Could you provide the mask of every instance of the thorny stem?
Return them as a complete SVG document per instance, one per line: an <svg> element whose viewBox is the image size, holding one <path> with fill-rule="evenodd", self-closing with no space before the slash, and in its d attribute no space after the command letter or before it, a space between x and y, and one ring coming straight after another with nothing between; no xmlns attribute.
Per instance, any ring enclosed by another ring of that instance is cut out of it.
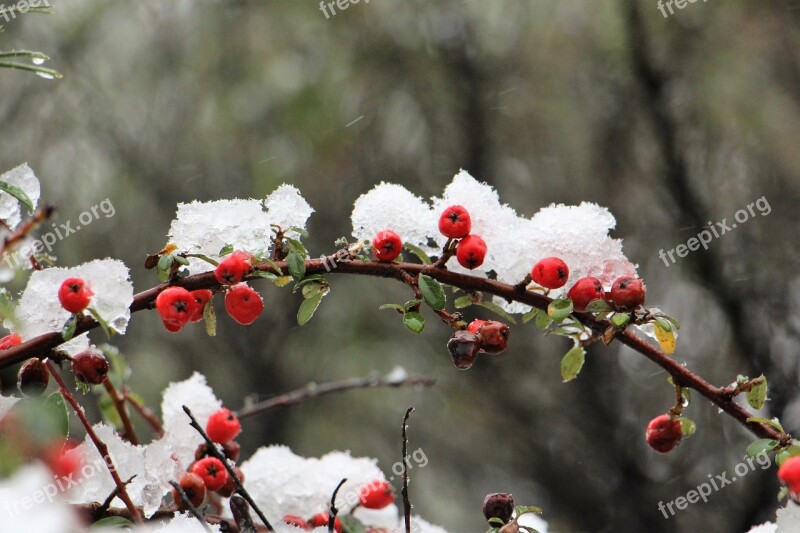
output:
<svg viewBox="0 0 800 533"><path fill-rule="evenodd" d="M142 523L142 518L138 510L131 500L124 483L121 479L111 458L109 452L107 445L99 438L85 414L83 409L67 387L63 380L50 361L46 362L48 370L58 384L61 393L76 413L91 440L105 462L107 467L118 490L118 495L130 512L134 520L138 523Z"/></svg>
<svg viewBox="0 0 800 533"><path fill-rule="evenodd" d="M184 505L190 512L204 527L205 531L210 532L212 531L203 517L197 509L196 509L187 495L177 482L173 481L170 481L170 485L175 489Z"/></svg>
<svg viewBox="0 0 800 533"><path fill-rule="evenodd" d="M415 276L424 273L444 284L459 288L467 292L477 291L501 297L510 302L516 301L545 311L552 300L548 297L532 291L518 292L514 286L485 278L453 272L443 268L431 268L427 265L407 263L391 263L352 261L341 261L329 274L348 274L392 278L402 281L403 274ZM680 385L695 390L759 437L777 440L784 445L790 443L791 437L765 424L747 421L752 415L748 410L733 402L728 390L714 386L657 348L636 336L630 329L615 332L616 340L652 361L663 369ZM0 369L22 362L31 357L43 358L52 350L64 342L59 332L51 332L33 338L0 354ZM175 284L190 290L219 288L212 271L176 280ZM163 283L135 295L130 307L131 313L153 308L156 296L170 285ZM587 313L574 313L580 322L596 333L603 333L610 324ZM331 257L306 260L306 274L325 274L330 268ZM77 324L75 336L98 327L98 323L91 317L82 317ZM289 270L286 261L276 262L279 268ZM269 264L258 267L264 271L274 271Z"/></svg>
<svg viewBox="0 0 800 533"><path fill-rule="evenodd" d="M404 515L404 523L406 533L411 533L411 525L410 521L411 511L411 505L408 493L408 485L409 479L408 472L407 449L408 444L407 431L407 425L409 417L414 408L413 405L407 409L403 420L402 433L402 452L403 474L403 485L401 491L403 497Z"/></svg>
<svg viewBox="0 0 800 533"><path fill-rule="evenodd" d="M236 490L247 502L260 518L269 531L275 531L270 523L261 511L243 485L240 479L235 473L224 456L219 451L214 443L199 424L189 408L183 404L182 408L189 417L191 421L190 425L203 437L207 444L208 452L222 462L229 476L231 476L237 488Z"/></svg>
<svg viewBox="0 0 800 533"><path fill-rule="evenodd" d="M299 389L256 403L247 404L234 414L240 419L259 414L271 409L279 407L284 407L297 404L311 398L352 389L362 388L415 386L419 385L428 387L435 384L436 378L425 376L410 376L395 378L390 376L380 377L376 375L357 378L352 378L340 381L320 384L312 382Z"/></svg>
<svg viewBox="0 0 800 533"><path fill-rule="evenodd" d="M123 438L134 445L139 445L139 440L125 406L125 400L126 394L117 391L110 379L105 379L103 384L113 403L119 415L123 425L124 431Z"/></svg>

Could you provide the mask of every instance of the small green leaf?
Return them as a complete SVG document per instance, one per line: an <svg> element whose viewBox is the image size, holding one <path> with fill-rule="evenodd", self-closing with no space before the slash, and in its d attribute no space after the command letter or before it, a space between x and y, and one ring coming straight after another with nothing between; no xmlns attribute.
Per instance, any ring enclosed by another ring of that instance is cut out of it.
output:
<svg viewBox="0 0 800 533"><path fill-rule="evenodd" d="M791 457L800 456L800 446L793 445L787 448L782 449L776 454L775 459L778 465L781 466L787 459Z"/></svg>
<svg viewBox="0 0 800 533"><path fill-rule="evenodd" d="M476 304L489 310L502 317L508 322L512 324L516 324L516 319L499 306L491 301L481 301Z"/></svg>
<svg viewBox="0 0 800 533"><path fill-rule="evenodd" d="M753 458L759 455L770 451L774 449L779 443L778 441L770 439L757 439L748 446L746 452L746 456Z"/></svg>
<svg viewBox="0 0 800 533"><path fill-rule="evenodd" d="M536 316L535 323L536 327L542 330L547 329L553 321L549 316L549 315L544 312L539 312Z"/></svg>
<svg viewBox="0 0 800 533"><path fill-rule="evenodd" d="M768 385L766 377L762 374L761 376L754 378L752 387L746 394L747 401L752 408L757 410L762 408L767 398Z"/></svg>
<svg viewBox="0 0 800 533"><path fill-rule="evenodd" d="M696 423L692 420L688 418L682 417L680 419L681 428L683 437L688 437L694 435L696 431Z"/></svg>
<svg viewBox="0 0 800 533"><path fill-rule="evenodd" d="M179 255L174 255L174 261L175 261L181 265L185 266L189 266L190 262L187 258Z"/></svg>
<svg viewBox="0 0 800 533"><path fill-rule="evenodd" d="M312 283L303 286L301 290L303 298L306 299L310 298L316 295L323 290L324 287L323 284L317 283Z"/></svg>
<svg viewBox="0 0 800 533"><path fill-rule="evenodd" d="M223 257L233 252L234 248L232 244L227 244L221 248L219 254L217 254L221 257Z"/></svg>
<svg viewBox="0 0 800 533"><path fill-rule="evenodd" d="M208 263L215 267L219 265L219 262L203 254L187 254L187 257L194 257L202 260L203 261Z"/></svg>
<svg viewBox="0 0 800 533"><path fill-rule="evenodd" d="M532 513L538 515L542 515L543 511L541 507L535 506L516 506L514 513L516 517L518 517L524 514Z"/></svg>
<svg viewBox="0 0 800 533"><path fill-rule="evenodd" d="M472 297L469 295L465 295L459 297L455 300L453 304L456 309L462 309L470 306L474 304Z"/></svg>
<svg viewBox="0 0 800 533"><path fill-rule="evenodd" d="M404 243L403 248L418 257L423 265L428 265L432 264L430 257L420 248L412 244L408 243Z"/></svg>
<svg viewBox="0 0 800 533"><path fill-rule="evenodd" d="M318 308L322 300L329 290L325 289L306 299L302 302L298 311L297 318L298 324L302 326L308 322L311 319Z"/></svg>
<svg viewBox="0 0 800 533"><path fill-rule="evenodd" d="M422 300L417 299L413 299L408 301L403 305L403 312L407 312L419 307L422 302Z"/></svg>
<svg viewBox="0 0 800 533"><path fill-rule="evenodd" d="M157 267L161 271L169 271L173 262L174 258L173 254L163 254L159 259Z"/></svg>
<svg viewBox="0 0 800 533"><path fill-rule="evenodd" d="M104 331L109 339L115 334L115 331L110 328L108 324L93 307L86 308L98 323Z"/></svg>
<svg viewBox="0 0 800 533"><path fill-rule="evenodd" d="M297 283L292 292L296 292L298 288L300 288L307 284L313 283L317 283L325 280L324 276L320 274L313 274L305 277Z"/></svg>
<svg viewBox="0 0 800 533"><path fill-rule="evenodd" d="M360 521L351 515L339 515L337 520L341 521L343 533L365 533L368 531L366 526Z"/></svg>
<svg viewBox="0 0 800 533"><path fill-rule="evenodd" d="M615 313L610 317L610 321L613 326L617 328L621 328L625 326L630 320L630 315L626 313Z"/></svg>
<svg viewBox="0 0 800 533"><path fill-rule="evenodd" d="M401 313L405 313L405 309L404 306L399 304L387 303L387 304L380 305L379 310L389 310L387 309L395 310Z"/></svg>
<svg viewBox="0 0 800 533"><path fill-rule="evenodd" d="M301 255L298 251L293 249L287 256L287 260L289 272L296 281L300 281L305 275L306 269L304 256Z"/></svg>
<svg viewBox="0 0 800 533"><path fill-rule="evenodd" d="M489 518L488 523L493 526L500 527L504 526L505 524L502 519L495 517L491 517L493 518Z"/></svg>
<svg viewBox="0 0 800 533"><path fill-rule="evenodd" d="M267 263L275 272L278 276L282 276L284 275L282 269L272 260L268 258L263 258L263 262Z"/></svg>
<svg viewBox="0 0 800 533"><path fill-rule="evenodd" d="M286 230L287 234L289 232L294 232L304 238L308 238L309 234L308 235L307 231L300 227L295 226L291 226Z"/></svg>
<svg viewBox="0 0 800 533"><path fill-rule="evenodd" d="M271 272L263 271L258 269L254 269L251 274L254 276L262 278L267 279L273 282L280 278L276 275Z"/></svg>
<svg viewBox="0 0 800 533"><path fill-rule="evenodd" d="M750 417L746 419L746 423L760 423L768 425L776 429L782 433L785 433L785 430L779 422L777 418L772 419L768 419L763 417Z"/></svg>
<svg viewBox="0 0 800 533"><path fill-rule="evenodd" d="M583 347L578 345L571 349L567 353L563 358L561 364L561 375L565 383L576 378L585 362L585 351Z"/></svg>
<svg viewBox="0 0 800 533"><path fill-rule="evenodd" d="M66 403L62 395L59 391L56 391L48 395L43 404L44 408L52 414L53 419L56 423L56 427L60 435L66 439L69 434L69 418Z"/></svg>
<svg viewBox="0 0 800 533"><path fill-rule="evenodd" d="M426 275L419 275L418 286L423 296L426 303L433 309L438 311L444 309L446 302L446 297L442 285L436 280Z"/></svg>
<svg viewBox="0 0 800 533"><path fill-rule="evenodd" d="M554 300L548 305L547 313L550 318L555 321L561 321L570 315L573 311L573 303L571 299L567 298Z"/></svg>
<svg viewBox="0 0 800 533"><path fill-rule="evenodd" d="M73 314L67 320L62 328L61 333L62 338L66 341L68 341L72 339L75 333L77 325L77 315Z"/></svg>
<svg viewBox="0 0 800 533"><path fill-rule="evenodd" d="M404 314L403 319L403 323L406 328L413 332L418 334L422 332L424 328L425 324L425 320L423 316L419 313L411 311Z"/></svg>
<svg viewBox="0 0 800 533"><path fill-rule="evenodd" d="M283 287L287 285L292 282L292 277L290 276L281 276L274 280L274 284L278 287Z"/></svg>
<svg viewBox="0 0 800 533"><path fill-rule="evenodd" d="M780 489L778 494L777 497L778 502L780 502L787 498L789 494L789 488L784 486Z"/></svg>
<svg viewBox="0 0 800 533"><path fill-rule="evenodd" d="M655 317L655 321L661 328L662 329L667 332L671 332L672 330L672 326L671 322L665 319L660 317Z"/></svg>
<svg viewBox="0 0 800 533"><path fill-rule="evenodd" d="M607 312L611 310L611 306L605 301L600 299L595 299L588 303L585 308L586 311L592 313L600 313Z"/></svg>
<svg viewBox="0 0 800 533"><path fill-rule="evenodd" d="M215 336L216 334L217 321L214 309L212 303L211 299L209 299L204 306L203 313L203 319L206 332L208 336Z"/></svg>
<svg viewBox="0 0 800 533"><path fill-rule="evenodd" d="M10 195L26 206L32 213L35 210L35 206L27 194L20 188L16 186L6 182L0 181L0 191L4 192Z"/></svg>
<svg viewBox="0 0 800 533"><path fill-rule="evenodd" d="M123 528L128 528L133 526L134 524L126 518L118 516L110 516L101 519L93 523L91 527L92 529L104 527L107 528L112 528L116 527Z"/></svg>
<svg viewBox="0 0 800 533"><path fill-rule="evenodd" d="M304 260L308 253L305 247L301 241L297 239L291 238L286 238L285 240L289 245L292 251L299 253Z"/></svg>
<svg viewBox="0 0 800 533"><path fill-rule="evenodd" d="M521 320L523 324L527 324L530 320L535 319L537 315L539 310L535 308L533 308L522 316Z"/></svg>

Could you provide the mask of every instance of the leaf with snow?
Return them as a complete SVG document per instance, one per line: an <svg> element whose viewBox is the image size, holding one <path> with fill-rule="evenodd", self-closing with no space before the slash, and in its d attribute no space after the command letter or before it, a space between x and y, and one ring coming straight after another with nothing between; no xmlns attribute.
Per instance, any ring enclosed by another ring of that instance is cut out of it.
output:
<svg viewBox="0 0 800 533"><path fill-rule="evenodd" d="M27 164L23 164L1 175L0 176L0 181L17 190L23 193L25 198L30 201L34 208L38 203L40 192L40 184L31 168ZM8 192L0 191L0 218L9 228L14 229L20 222L22 218L22 206L21 201Z"/></svg>

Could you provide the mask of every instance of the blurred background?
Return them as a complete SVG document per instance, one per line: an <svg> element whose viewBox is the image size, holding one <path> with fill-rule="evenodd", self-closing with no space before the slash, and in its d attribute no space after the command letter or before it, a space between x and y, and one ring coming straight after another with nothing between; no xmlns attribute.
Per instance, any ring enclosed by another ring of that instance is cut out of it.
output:
<svg viewBox="0 0 800 533"><path fill-rule="evenodd" d="M0 49L41 49L65 78L53 82L19 71L0 71L0 170L28 161L42 182L42 198L58 206L57 222L65 222L108 197L117 211L58 243L55 252L64 267L108 255L129 264L137 291L158 283L143 266L145 256L162 248L177 202L240 197L262 198L283 182L296 185L316 211L309 224L312 254L332 251L335 238L349 234L352 201L381 181L398 182L425 198L439 193L461 167L498 188L502 200L527 216L550 203L598 202L614 212L626 251L648 285L648 300L682 322L676 358L717 385L729 384L740 374L769 376L771 398L761 416L780 416L788 431L800 432L798 373L800 284L797 239L800 162L800 4L793 1L714 0L660 8L655 0L365 0L326 16L315 0L187 1L59 0L52 15L29 14L5 24ZM129 384L157 409L164 385L202 371L227 406L239 407L248 393L267 397L305 384L389 371L397 365L439 379L432 390L360 390L314 400L248 420L242 439L244 458L263 444L282 443L309 457L344 448L356 455L377 457L387 476L400 457L400 425L405 408L413 404L409 447L423 450L427 465L412 470L411 498L420 515L455 532L486 530L480 506L486 492L512 492L519 504L541 505L552 531L741 531L773 517L777 507L775 470L751 469L748 475L666 520L658 507L737 465L753 436L698 396L685 413L699 424L697 434L667 456L653 454L642 439L647 421L670 408L674 396L663 371L620 345L591 347L585 370L574 383L561 384L559 363L568 341L543 336L532 326L514 326L508 355L495 361L484 358L467 373L454 369L445 348L449 328L432 320L420 337L406 332L395 314L375 312L380 304L405 299L405 287L381 280L332 276L333 291L313 321L301 329L294 323L299 296L262 282L268 310L253 327L242 328L221 313L218 336L208 339L200 328L168 335L155 313L138 313L118 343L134 371ZM696 235L709 222L728 218L763 196L772 208L669 267L657 256ZM14 368L0 376L11 390Z"/></svg>

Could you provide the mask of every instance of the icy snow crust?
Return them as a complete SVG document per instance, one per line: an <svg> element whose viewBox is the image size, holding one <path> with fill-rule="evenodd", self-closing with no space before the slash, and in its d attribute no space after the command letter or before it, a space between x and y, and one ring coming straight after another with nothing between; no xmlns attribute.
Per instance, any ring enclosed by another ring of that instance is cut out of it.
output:
<svg viewBox="0 0 800 533"><path fill-rule="evenodd" d="M398 233L404 241L420 247L428 253L438 255L446 240L438 231L438 216L447 206L459 204L469 211L472 221L472 233L482 236L489 249L483 265L471 274L485 276L488 271L496 271L499 280L511 283L521 281L539 259L554 256L562 258L570 269L570 282L586 276L596 276L607 289L618 276L636 274L636 267L624 256L621 240L610 238L609 233L616 225L615 219L608 209L586 202L573 206L550 204L528 219L519 215L509 206L501 203L497 192L489 185L479 182L462 169L445 189L441 197L436 197L427 202L399 185L382 183L357 199L351 217L354 238L361 240L371 240L378 231L389 229ZM496 298L495 302L511 313L525 313L530 307ZM550 292L551 297L565 296L571 282L564 287ZM458 272L469 272L452 259L447 267Z"/></svg>
<svg viewBox="0 0 800 533"><path fill-rule="evenodd" d="M26 164L21 165L0 175L0 180L21 189L29 198L36 208L40 194L40 184L31 168ZM0 220L3 220L6 225L13 230L21 222L23 209L28 210L16 198L5 192L0 192ZM2 231L7 232L4 228Z"/></svg>

